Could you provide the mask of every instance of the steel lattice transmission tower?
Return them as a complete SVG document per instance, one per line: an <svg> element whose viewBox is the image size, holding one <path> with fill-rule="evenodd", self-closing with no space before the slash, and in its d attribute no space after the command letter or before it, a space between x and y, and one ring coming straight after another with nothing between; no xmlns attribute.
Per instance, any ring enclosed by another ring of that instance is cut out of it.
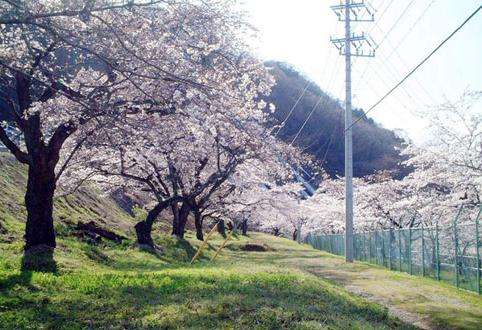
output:
<svg viewBox="0 0 482 330"><path fill-rule="evenodd" d="M346 0L340 4L331 7L337 16L339 21L345 22L345 38L331 38L331 41L338 50L340 54L345 56L346 74L345 124L345 205L345 254L347 262L353 262L354 255L353 236L353 153L352 147L353 145L352 138L352 103L351 80L351 56L374 57L376 45L371 38L363 33L358 35L351 32L351 22L374 22L375 10L365 0Z"/></svg>

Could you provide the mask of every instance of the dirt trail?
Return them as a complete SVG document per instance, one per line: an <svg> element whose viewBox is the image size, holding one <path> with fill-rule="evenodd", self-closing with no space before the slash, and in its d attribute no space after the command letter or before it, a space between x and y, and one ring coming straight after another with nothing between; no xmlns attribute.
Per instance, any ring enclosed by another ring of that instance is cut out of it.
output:
<svg viewBox="0 0 482 330"><path fill-rule="evenodd" d="M428 279L388 270L380 267L363 263L346 264L342 258L312 249L303 245L284 251L277 250L277 257L270 262L293 268L297 268L315 275L339 285L356 294L387 307L390 313L406 322L423 329L482 329L482 297L474 293L460 290L447 284ZM270 258L269 252L263 258ZM280 258L280 252L286 252L281 254L285 257Z"/></svg>

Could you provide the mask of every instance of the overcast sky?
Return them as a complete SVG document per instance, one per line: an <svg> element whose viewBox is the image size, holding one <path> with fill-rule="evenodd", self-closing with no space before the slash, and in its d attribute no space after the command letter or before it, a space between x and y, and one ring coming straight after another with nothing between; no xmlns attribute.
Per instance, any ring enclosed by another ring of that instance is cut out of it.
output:
<svg viewBox="0 0 482 330"><path fill-rule="evenodd" d="M371 0L371 4L377 10L374 23L354 23L354 32L369 32L373 39L380 44L376 59L358 58L353 63L353 101L355 106L367 109L417 64L471 14L482 2L478 0L414 0L403 16L402 13L413 0ZM329 5L338 4L338 0L243 0L252 24L259 29L259 39L254 46L259 56L267 60L273 59L289 62L334 96L344 100L344 62L330 42L330 36L344 36L344 27L331 10ZM482 91L482 70L480 65L482 48L482 11L474 18L421 69L391 96L372 112L371 116L385 127L392 129L403 129L415 141L422 142L425 123L414 113L431 105L455 99L468 89Z"/></svg>

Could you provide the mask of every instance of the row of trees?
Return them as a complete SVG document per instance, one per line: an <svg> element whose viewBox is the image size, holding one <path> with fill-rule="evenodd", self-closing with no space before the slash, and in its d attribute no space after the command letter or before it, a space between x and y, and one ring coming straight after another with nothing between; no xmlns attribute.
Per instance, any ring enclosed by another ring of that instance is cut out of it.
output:
<svg viewBox="0 0 482 330"><path fill-rule="evenodd" d="M412 228L423 226L434 226L437 222L442 226L450 226L461 205L465 209L459 222L468 221L472 224L479 211L482 195L482 122L481 101L482 92L468 92L455 101L449 101L420 114L430 125L429 140L421 147L417 147L410 143L401 151L406 158L404 165L411 169L411 173L400 180L395 180L391 172L382 172L362 178L355 179L355 226L357 231L366 231L387 229ZM332 178L324 177L314 197L300 202L297 207L297 199L287 192L277 199L281 205L292 205L282 208L271 205L263 212L273 215L267 220L264 214L259 214L257 218L265 220L259 223L259 228L266 231L291 237L301 228L304 235L311 233L344 233L344 180L340 178Z"/></svg>
<svg viewBox="0 0 482 330"><path fill-rule="evenodd" d="M0 2L0 69L2 109L12 121L0 125L0 140L17 159L29 168L25 200L27 215L25 240L26 250L46 246L54 249L53 199L56 194L68 193L87 183L93 182L108 192L122 190L136 192L145 202L147 217L135 226L139 244L154 246L151 233L155 221L164 210L172 213L172 234L182 238L188 221L193 218L198 240L203 238L203 225L206 219L234 219L246 230L248 222L254 228L295 238L300 232L343 232L343 180L324 176L314 198L300 199L302 187L292 182L290 165L305 161L298 151L277 141L266 124L267 116L276 109L262 100L269 95L274 81L264 65L251 55L243 36L248 28L232 1L115 1L109 0L45 1L26 0ZM481 140L480 93L467 93L459 102L447 102L425 115L433 127L432 141L423 150L410 145L403 152L413 172L402 180L394 180L391 173L383 172L355 181L357 229L417 226L429 223L437 218L449 219L460 202L473 210L480 202L481 181Z"/></svg>
<svg viewBox="0 0 482 330"><path fill-rule="evenodd" d="M270 93L274 81L261 62L252 56L243 36L248 28L232 1L123 1L103 0L55 1L22 0L0 2L0 61L1 97L10 122L0 125L0 140L17 159L29 168L25 199L27 212L25 249L56 246L53 218L53 199L56 194L68 193L88 182L95 182L108 191L122 189L134 191L143 195L148 211L147 218L135 226L139 243L154 246L150 230L162 210L171 209L173 217L172 233L182 238L189 215L194 216L198 239L203 239L202 227L204 218L243 215L246 209L259 201L242 199L247 190L261 193L289 179L290 173L286 164L298 158L297 152L277 143L263 124L268 113L275 110L261 99Z"/></svg>

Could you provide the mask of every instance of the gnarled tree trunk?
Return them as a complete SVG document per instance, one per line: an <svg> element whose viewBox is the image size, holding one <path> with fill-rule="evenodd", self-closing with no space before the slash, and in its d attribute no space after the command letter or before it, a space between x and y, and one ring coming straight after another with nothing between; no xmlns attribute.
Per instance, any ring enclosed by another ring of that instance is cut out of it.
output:
<svg viewBox="0 0 482 330"><path fill-rule="evenodd" d="M177 202L171 205L171 208L173 216L172 233L172 235L177 236L178 236L179 228L179 207Z"/></svg>
<svg viewBox="0 0 482 330"><path fill-rule="evenodd" d="M191 208L187 202L184 202L179 212L179 232L178 237L180 238L184 238L186 224L187 224L189 214L191 210Z"/></svg>
<svg viewBox="0 0 482 330"><path fill-rule="evenodd" d="M55 168L48 160L47 155L40 155L29 165L28 174L27 189L25 197L25 203L27 211L27 218L25 236L25 251L38 247L42 247L56 248L56 243L53 219L53 199L56 187Z"/></svg>
<svg viewBox="0 0 482 330"><path fill-rule="evenodd" d="M202 225L203 227L203 221L201 212L198 211L200 210L194 210L194 215L196 231L196 238L201 241L205 240L204 239L203 234L203 230Z"/></svg>
<svg viewBox="0 0 482 330"><path fill-rule="evenodd" d="M244 219L242 223L242 234L243 236L247 236L248 226L248 220L246 219Z"/></svg>
<svg viewBox="0 0 482 330"><path fill-rule="evenodd" d="M220 234L224 237L226 237L226 229L224 220L219 220L218 222L217 229Z"/></svg>
<svg viewBox="0 0 482 330"><path fill-rule="evenodd" d="M55 233L53 219L53 200L57 179L55 169L58 162L61 148L66 140L78 127L72 122L61 124L50 134L43 134L40 114L36 112L28 113L34 101L32 95L40 91L37 87L32 89L31 77L16 70L15 77L15 97L10 99L11 105L17 107L10 113L15 114L14 119L17 127L23 134L26 150L24 150L11 139L3 127L0 127L0 140L15 157L19 162L28 166L28 177L25 198L25 204L27 212L27 218L25 232L25 251L22 269L40 270L42 265L37 263L35 255L43 254L43 260L53 257L53 251L56 246ZM46 101L55 96L57 87L47 87L36 100L42 102ZM81 96L66 88L65 92L77 96Z"/></svg>
<svg viewBox="0 0 482 330"><path fill-rule="evenodd" d="M191 208L187 202L183 202L181 208L176 204L173 208L173 214L174 218L173 223L173 235L177 236L179 238L184 238L185 228L185 227L187 223L189 214L191 210Z"/></svg>
<svg viewBox="0 0 482 330"><path fill-rule="evenodd" d="M147 216L145 220L137 223L135 227L137 237L137 241L139 245L146 245L151 247L155 247L152 237L152 230L153 224L161 212L169 206L170 202L169 201L165 201L157 204L154 208L149 211Z"/></svg>

